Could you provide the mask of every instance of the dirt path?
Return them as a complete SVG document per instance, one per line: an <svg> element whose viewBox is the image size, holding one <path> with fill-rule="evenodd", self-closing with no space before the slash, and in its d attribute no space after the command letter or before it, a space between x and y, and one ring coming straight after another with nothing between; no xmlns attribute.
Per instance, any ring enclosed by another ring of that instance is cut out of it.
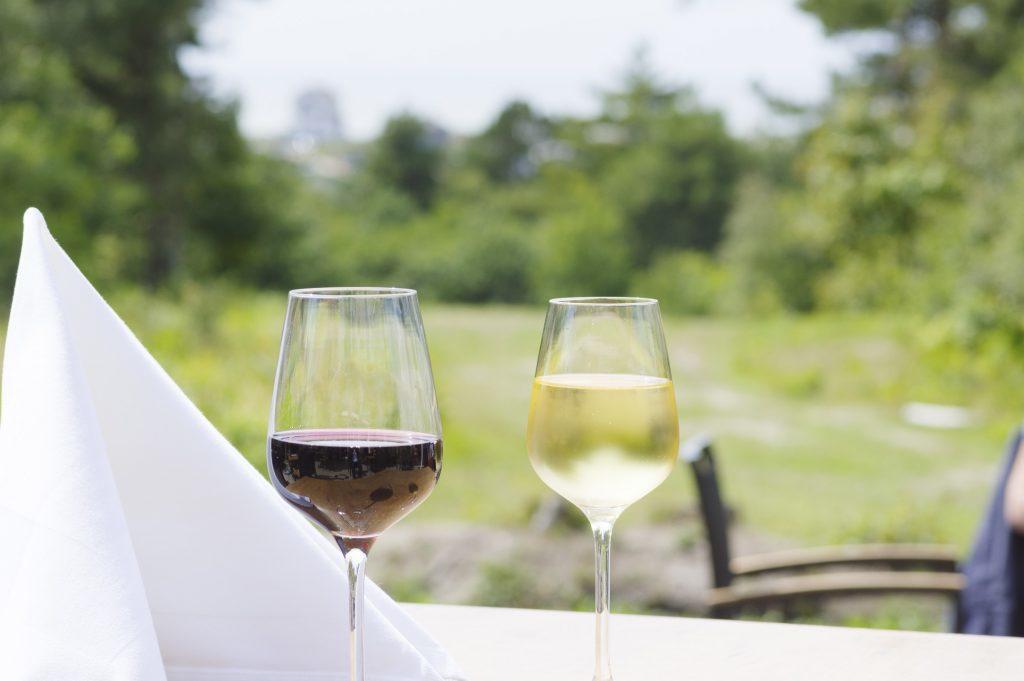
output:
<svg viewBox="0 0 1024 681"><path fill-rule="evenodd" d="M521 528L500 528L463 524L409 524L395 526L377 543L370 565L370 575L398 600L425 600L442 603L569 609L592 607L593 581L593 545L586 528L560 528L544 532ZM617 610L666 611L689 614L703 614L705 593L709 582L708 558L698 527L690 521L675 526L626 526L614 538L613 591ZM738 550L753 551L779 547L779 542L740 531L735 540Z"/></svg>

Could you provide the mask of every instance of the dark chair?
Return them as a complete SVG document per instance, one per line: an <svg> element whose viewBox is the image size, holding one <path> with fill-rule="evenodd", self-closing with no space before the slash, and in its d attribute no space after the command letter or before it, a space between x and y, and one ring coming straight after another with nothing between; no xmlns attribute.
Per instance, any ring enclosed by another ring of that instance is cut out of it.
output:
<svg viewBox="0 0 1024 681"><path fill-rule="evenodd" d="M728 509L723 498L716 471L712 442L707 436L698 436L684 443L680 450L680 460L690 465L696 483L711 561L713 587L708 600L709 613L715 617L733 617L744 608L774 605L787 607L799 599L821 599L838 595L923 594L939 594L956 599L963 585L963 577L957 571L957 555L951 547L935 545L895 544L869 544L800 549L733 558L730 550ZM839 566L849 568L871 568L807 574L810 569ZM799 573L784 576L778 573Z"/></svg>

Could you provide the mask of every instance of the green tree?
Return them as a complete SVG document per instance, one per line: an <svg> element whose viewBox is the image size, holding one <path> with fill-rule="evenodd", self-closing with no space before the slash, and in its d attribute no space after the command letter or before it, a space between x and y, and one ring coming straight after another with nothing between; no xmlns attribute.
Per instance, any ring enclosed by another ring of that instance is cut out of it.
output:
<svg viewBox="0 0 1024 681"><path fill-rule="evenodd" d="M723 234L723 225L731 204L740 166L738 148L726 131L719 115L693 111L671 113L651 123L649 133L644 140L623 150L620 156L610 163L602 181L608 193L620 208L636 240L639 263L646 264L653 254L664 248L683 248L711 252L718 246Z"/></svg>
<svg viewBox="0 0 1024 681"><path fill-rule="evenodd" d="M773 170L771 180L762 173L747 180L730 220L723 256L742 307L766 307L765 300L793 309L888 307L940 315L953 314L966 321L955 328L1024 328L1007 321L1019 316L1019 279L1001 254L1015 251L1019 236L1015 215L1021 173L1017 140L1024 137L1020 113L1021 1L881 0L864 1L804 0L802 6L820 18L828 32L884 31L892 38L890 45L846 78L840 78L817 123L801 137L790 175Z"/></svg>
<svg viewBox="0 0 1024 681"><path fill-rule="evenodd" d="M13 279L20 239L19 217L30 204L44 210L60 241L92 275L105 280L120 273L125 262L133 259L135 242L123 238L129 217L140 207L140 187L126 171L137 152L130 134L117 123L112 112L94 99L77 80L67 57L49 43L46 17L38 4L24 0L9 0L0 4L0 119L0 216L0 285L9 286Z"/></svg>
<svg viewBox="0 0 1024 681"><path fill-rule="evenodd" d="M720 242L740 167L740 146L729 134L720 115L700 107L692 91L662 84L640 55L634 62L621 89L605 94L602 117L590 127L600 132L584 154L609 196L622 213L635 241L635 254L640 264L648 264L655 253L668 247L712 251Z"/></svg>
<svg viewBox="0 0 1024 681"><path fill-rule="evenodd" d="M727 223L727 236L721 248L721 260L731 274L728 291L723 294L725 306L741 311L772 312L782 309L807 312L816 305L815 288L825 263L826 249L815 236L801 231L803 225L794 219L793 198L779 191L778 186L757 175L745 177L738 190L736 203Z"/></svg>
<svg viewBox="0 0 1024 681"><path fill-rule="evenodd" d="M826 30L831 33L864 31L887 32L896 42L896 48L874 59L876 82L883 82L888 78L906 88L919 84L923 66L929 64L963 75L989 77L1008 62L1020 48L1024 30L1024 0L802 0L800 6L820 19Z"/></svg>
<svg viewBox="0 0 1024 681"><path fill-rule="evenodd" d="M367 161L367 171L376 182L407 195L422 209L429 208L433 203L441 183L441 173L444 156L442 133L435 127L408 112L391 118L380 136L371 147Z"/></svg>
<svg viewBox="0 0 1024 681"><path fill-rule="evenodd" d="M196 22L204 4L201 0L174 0L156 3L145 0L106 0L102 2L70 3L57 0L40 0L35 4L41 41L36 46L66 62L73 82L95 102L133 142L134 152L127 160L124 175L141 188L143 195L132 221L145 255L137 271L151 286L165 281L173 274L201 261L186 262L188 257L199 255L212 271L262 281L264 275L274 276L266 267L257 273L246 269L246 259L236 255L240 244L272 237L274 231L296 229L282 207L288 204L268 200L263 170L237 129L235 106L215 101L185 75L178 58L182 49L197 44Z"/></svg>
<svg viewBox="0 0 1024 681"><path fill-rule="evenodd" d="M520 181L534 175L538 162L530 156L539 145L550 139L552 128L550 121L536 113L525 101L513 101L504 108L493 122L478 136L470 140L467 151L467 157L470 164L480 169L491 182L502 183Z"/></svg>
<svg viewBox="0 0 1024 681"><path fill-rule="evenodd" d="M726 287L727 272L721 265L705 254L691 251L674 251L658 255L652 265L635 276L631 288L634 295L658 298L662 310L676 314L707 315L717 310Z"/></svg>
<svg viewBox="0 0 1024 681"><path fill-rule="evenodd" d="M543 175L545 211L537 224L537 259L533 267L535 293L540 299L570 295L621 295L627 292L631 270L632 245L628 230L615 206L605 198L599 188L580 173L555 169Z"/></svg>

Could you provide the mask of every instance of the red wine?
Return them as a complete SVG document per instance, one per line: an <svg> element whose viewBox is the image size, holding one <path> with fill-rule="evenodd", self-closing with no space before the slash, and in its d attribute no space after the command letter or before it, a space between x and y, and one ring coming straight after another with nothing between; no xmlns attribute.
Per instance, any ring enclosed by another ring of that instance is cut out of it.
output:
<svg viewBox="0 0 1024 681"><path fill-rule="evenodd" d="M402 431L346 430L300 430L275 433L269 440L272 481L284 498L335 535L342 547L357 546L366 549L378 535L412 510L430 494L440 474L442 457L442 441L433 435Z"/></svg>

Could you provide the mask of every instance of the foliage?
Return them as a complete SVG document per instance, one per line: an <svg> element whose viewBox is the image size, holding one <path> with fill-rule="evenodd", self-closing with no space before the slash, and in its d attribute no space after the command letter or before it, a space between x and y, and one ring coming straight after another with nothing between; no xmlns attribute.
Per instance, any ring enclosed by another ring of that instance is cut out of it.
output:
<svg viewBox="0 0 1024 681"><path fill-rule="evenodd" d="M534 258L529 234L498 206L485 205L452 210L449 226L442 232L432 221L417 225L419 246L396 271L394 277L422 290L429 297L471 303L494 302L523 302L530 294L529 269Z"/></svg>
<svg viewBox="0 0 1024 681"><path fill-rule="evenodd" d="M66 55L46 47L46 23L38 6L26 0L14 0L0 4L0 105L0 210L9 226L16 224L16 219L30 204L45 208L53 221L64 226L60 233L61 242L74 253L88 253L105 267L96 270L116 275L134 254L116 238L127 226L122 223L124 217L139 206L141 188L123 172L136 152L134 142L108 109L96 102L76 79ZM6 290L12 282L20 238L20 231L9 227L0 230L0 281Z"/></svg>
<svg viewBox="0 0 1024 681"><path fill-rule="evenodd" d="M639 57L619 85L602 94L600 114L591 119L544 116L522 100L510 103L481 134L460 141L413 113L396 114L373 142L350 149L355 171L337 181L307 183L290 163L254 152L239 133L234 105L216 100L182 71L178 54L197 43L196 24L203 0L180 0L156 5L127 0L62 7L53 1L10 0L0 5L0 50L8 67L0 75L0 177L8 178L5 206L15 215L30 201L45 210L68 249L90 275L113 281L140 281L155 287L211 277L262 286L349 282L399 283L421 287L425 296L464 302L519 302L575 293L625 294L654 255L669 247L711 252L719 242L738 170L740 146L727 132L719 115L700 106L693 91L662 82ZM15 231L4 231L0 276L9 280L13 272Z"/></svg>
<svg viewBox="0 0 1024 681"><path fill-rule="evenodd" d="M614 206L605 199L597 188L580 175L572 172L552 171L546 175L548 197L545 202L546 210L538 226L538 256L533 268L537 299L546 299L559 296L586 295L620 295L627 290L630 272L632 240Z"/></svg>
<svg viewBox="0 0 1024 681"><path fill-rule="evenodd" d="M535 174L538 161L537 157L542 150L541 146L551 139L551 123L532 109L528 102L514 101L506 106L484 131L470 141L466 153L469 164L479 169L491 182L500 183L520 181L531 177Z"/></svg>
<svg viewBox="0 0 1024 681"><path fill-rule="evenodd" d="M1019 0L859 0L852 2L845 0L802 0L801 6L818 17L828 32L837 33L868 30L887 32L897 41L898 50L874 63L882 68L872 75L884 78L885 72L894 77L891 83L913 87L921 74L913 74L914 70L924 64L950 70L963 77L987 77L998 71L1021 45L1021 21L1024 17L1024 3Z"/></svg>
<svg viewBox="0 0 1024 681"><path fill-rule="evenodd" d="M601 113L594 119L545 117L521 100L508 104L479 135L438 147L443 134L411 113L395 117L364 151L366 164L340 183L324 239L336 255L333 270L339 278L399 281L417 287L428 297L464 302L541 300L558 295L627 293L656 252L681 248L711 252L719 242L739 168L740 146L727 132L720 116L701 107L692 91L663 83L638 59L618 87L603 94ZM670 276L663 262L660 277Z"/></svg>
<svg viewBox="0 0 1024 681"><path fill-rule="evenodd" d="M1024 351L1024 326L1020 323L1024 291L1018 263L1024 237L1020 227L1024 106L1019 87L1024 61L1019 21L1024 3L879 0L856 2L805 0L801 5L819 17L829 32L883 31L890 37L889 47L868 59L858 71L840 80L816 124L802 134L789 161L792 173L768 172L763 159L747 173L730 216L721 258L733 275L725 303L739 310L891 309L919 313L930 319L929 342L944 353L988 353L1004 367Z"/></svg>
<svg viewBox="0 0 1024 681"><path fill-rule="evenodd" d="M235 105L217 100L180 68L179 51L194 45L202 0L156 4L122 0L66 6L52 1L5 0L0 12L0 177L5 183L0 205L10 221L30 202L45 210L67 249L97 281L187 286L189 281L214 279L259 286L380 283L414 285L428 298L466 303L539 301L555 295L633 293L660 297L668 310L691 314L886 310L918 315L928 323L928 346L945 355L986 352L1005 364L1024 352L1024 279L1017 261L1024 244L1024 107L1024 0L803 0L800 4L831 34L869 32L887 39L852 72L837 78L829 101L812 111L766 96L775 111L799 113L806 125L793 135L738 140L690 88L663 80L639 52L620 79L601 93L593 116L552 116L523 101L510 101L480 133L458 138L409 111L392 117L375 141L322 148L316 153L345 155L347 175L308 182L290 162L254 151L238 131ZM0 281L11 282L15 260L16 229L0 230Z"/></svg>
<svg viewBox="0 0 1024 681"><path fill-rule="evenodd" d="M808 235L801 233L799 224L790 219L786 198L773 190L773 186L762 177L750 176L742 183L726 228L727 235L721 254L727 270L732 273L731 285L724 297L727 306L740 311L770 312L786 309L796 311L809 311L814 305L814 283L816 275L822 268L823 255Z"/></svg>
<svg viewBox="0 0 1024 681"><path fill-rule="evenodd" d="M503 607L532 608L550 607L551 599L549 595L540 593L533 577L527 568L512 563L492 562L482 565L473 601L481 605Z"/></svg>
<svg viewBox="0 0 1024 681"><path fill-rule="evenodd" d="M387 123L380 137L372 147L367 164L367 172L379 184L408 196L421 208L429 208L438 190L443 152L439 130L414 115L407 113L392 117Z"/></svg>
<svg viewBox="0 0 1024 681"><path fill-rule="evenodd" d="M707 315L715 312L726 286L727 273L723 267L703 253L691 251L677 251L658 256L649 268L636 276L633 285L633 293L637 296L657 297L663 310L679 314Z"/></svg>
<svg viewBox="0 0 1024 681"><path fill-rule="evenodd" d="M739 168L739 148L727 132L720 114L702 109L691 90L662 84L651 71L641 55L633 62L619 91L605 93L604 114L599 122L612 137L605 149L590 155L600 158L599 167L603 186L622 212L635 242L635 254L641 264L647 263L662 248L687 248L710 251L718 245Z"/></svg>
<svg viewBox="0 0 1024 681"><path fill-rule="evenodd" d="M260 284L281 282L295 263L279 263L281 242L291 242L300 223L288 205L296 203L291 169L254 155L237 129L235 106L214 101L183 73L178 58L179 50L195 43L200 0L153 3L125 0L97 3L9 0L0 4L0 51L5 68L0 73L0 176L13 178L5 187L10 217L34 202L50 216L69 248L89 270L111 278L130 278L156 285L185 274L218 274ZM0 278L10 279L10 249L4 249Z"/></svg>
<svg viewBox="0 0 1024 681"><path fill-rule="evenodd" d="M746 524L760 531L807 543L879 538L925 539L966 544L980 515L1006 432L1020 420L1013 399L1024 377L1024 369L996 372L981 357L920 346L921 320L909 316L872 314L691 320L666 314L666 335L675 378L684 438L699 432L714 432L726 493ZM445 464L439 488L406 522L437 521L525 525L538 499L549 493L529 466L522 439L544 307L426 305L423 312L444 424ZM266 406L269 402L285 304L284 292L256 292L209 281L156 295L134 290L100 289L185 392L255 466L265 471ZM987 426L949 431L923 430L901 422L898 406L906 400L933 400L938 396L974 403ZM683 468L623 516L622 523L663 522L696 500L688 472ZM497 572L493 582L518 593L521 585L515 576ZM805 512L817 506L833 509L828 515ZM806 389L812 375L818 389Z"/></svg>

